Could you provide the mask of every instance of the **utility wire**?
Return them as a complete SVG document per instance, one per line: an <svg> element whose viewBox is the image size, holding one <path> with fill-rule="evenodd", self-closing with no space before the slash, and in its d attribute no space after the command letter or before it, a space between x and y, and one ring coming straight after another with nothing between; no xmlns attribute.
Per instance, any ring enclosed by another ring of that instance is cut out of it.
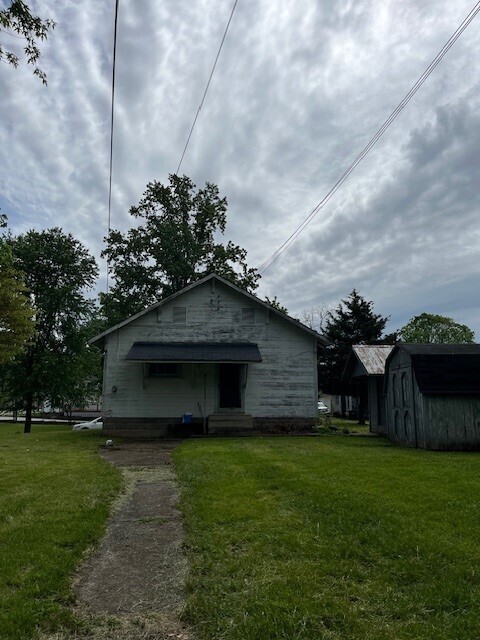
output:
<svg viewBox="0 0 480 640"><path fill-rule="evenodd" d="M114 30L113 47L112 76L111 105L110 136L110 147L109 170L109 182L108 205L108 223L107 238L110 233L111 227L111 211L112 187L113 148L114 120L115 79L116 61L117 32L119 0L116 0L115 5ZM106 293L108 294L109 290L109 258L107 253Z"/></svg>
<svg viewBox="0 0 480 640"><path fill-rule="evenodd" d="M194 119L182 154L176 172L177 176L181 166L188 147L194 129L201 110L203 106L209 87L217 65L218 60L232 20L238 1L239 0L235 0L234 4L232 9L218 50L214 62L204 93Z"/></svg>
<svg viewBox="0 0 480 640"><path fill-rule="evenodd" d="M474 7L431 62L402 100L362 150L344 172L330 190L308 215L296 228L283 244L259 267L258 271L261 275L275 263L316 216L320 209L322 209L374 146L413 97L446 54L480 11L480 1Z"/></svg>

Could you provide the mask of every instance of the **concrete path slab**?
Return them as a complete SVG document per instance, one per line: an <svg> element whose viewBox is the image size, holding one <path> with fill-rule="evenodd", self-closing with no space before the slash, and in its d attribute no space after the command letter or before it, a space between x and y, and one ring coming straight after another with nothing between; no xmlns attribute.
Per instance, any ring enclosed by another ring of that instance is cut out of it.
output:
<svg viewBox="0 0 480 640"><path fill-rule="evenodd" d="M182 550L184 534L181 515L178 509L179 492L172 466L172 450L180 441L165 440L152 442L126 443L101 453L106 460L120 467L125 479L126 491L120 498L111 516L105 536L99 547L80 568L74 583L74 590L78 604L78 613L92 620L91 631L86 635L77 635L78 638L122 640L163 640L175 638L188 640L192 638L191 632L178 620L184 603L184 583L187 572L186 557Z"/></svg>

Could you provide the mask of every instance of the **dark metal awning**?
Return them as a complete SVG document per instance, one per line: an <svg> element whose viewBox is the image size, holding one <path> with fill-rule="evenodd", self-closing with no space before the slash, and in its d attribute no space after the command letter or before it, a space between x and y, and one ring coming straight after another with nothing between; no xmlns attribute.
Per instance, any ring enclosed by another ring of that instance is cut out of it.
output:
<svg viewBox="0 0 480 640"><path fill-rule="evenodd" d="M261 362L262 358L257 344L251 343L195 343L191 342L177 343L145 342L135 342L126 356L126 360L145 362L182 362L197 363L201 362L218 363L238 363Z"/></svg>

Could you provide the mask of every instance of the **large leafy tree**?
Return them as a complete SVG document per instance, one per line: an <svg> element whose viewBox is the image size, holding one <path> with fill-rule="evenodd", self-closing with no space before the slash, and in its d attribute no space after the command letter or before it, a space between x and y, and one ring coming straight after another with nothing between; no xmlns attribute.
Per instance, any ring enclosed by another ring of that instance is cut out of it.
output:
<svg viewBox="0 0 480 640"><path fill-rule="evenodd" d="M218 234L225 233L227 210L227 201L219 195L218 186L208 183L200 190L188 177L171 174L167 186L155 181L149 183L143 196L138 205L130 208L130 215L141 223L124 234L113 229L106 238L107 246L102 255L108 259L110 273L114 276L114 283L109 293L101 295L102 308L109 324L116 323L137 312L161 298L171 294L209 273L215 272L250 291L257 287L258 273L246 265L246 250L230 241L225 244L217 241Z"/></svg>
<svg viewBox="0 0 480 640"><path fill-rule="evenodd" d="M357 344L366 344L379 342L387 322L389 318L373 313L374 302L365 300L355 289L333 310L328 312L324 326L323 333L330 343L323 351L319 365L319 383L324 391L340 394L347 394L351 391L344 381L342 376L352 345ZM360 388L361 412L364 407L364 391Z"/></svg>
<svg viewBox="0 0 480 640"><path fill-rule="evenodd" d="M92 287L99 272L94 259L80 242L57 227L41 232L31 231L10 240L15 267L25 273L25 281L35 312L35 332L25 349L4 369L2 377L4 388L10 398L26 410L25 433L30 432L32 411L35 404L48 400L55 405L67 402L70 397L77 400L87 373L90 359L86 342L87 336L85 326L92 316L93 303L85 297L86 290Z"/></svg>
<svg viewBox="0 0 480 640"><path fill-rule="evenodd" d="M452 318L435 314L422 313L409 321L399 332L399 338L402 342L415 343L473 343L475 338L474 333L468 326L461 324L455 322Z"/></svg>
<svg viewBox="0 0 480 640"><path fill-rule="evenodd" d="M280 303L280 302L277 298L277 296L274 296L271 300L268 296L265 298L265 302L274 308L281 312L285 314L288 314L288 309Z"/></svg>
<svg viewBox="0 0 480 640"><path fill-rule="evenodd" d="M31 336L34 328L33 318L33 312L28 299L22 273L14 268L11 248L6 237L0 237L0 364L10 360L23 349L26 342ZM0 228L6 228L6 216L0 215Z"/></svg>
<svg viewBox="0 0 480 640"><path fill-rule="evenodd" d="M55 28L55 22L50 19L43 19L33 13L25 2L21 0L12 0L6 8L0 9L0 31L3 40L7 39L13 44L19 37L22 41L23 52L28 64L34 67L33 73L39 77L43 83L47 85L47 78L45 72L37 66L40 55L40 50L37 43L46 39L50 30ZM8 46L8 49L0 40L0 60L17 67L19 63L19 55Z"/></svg>

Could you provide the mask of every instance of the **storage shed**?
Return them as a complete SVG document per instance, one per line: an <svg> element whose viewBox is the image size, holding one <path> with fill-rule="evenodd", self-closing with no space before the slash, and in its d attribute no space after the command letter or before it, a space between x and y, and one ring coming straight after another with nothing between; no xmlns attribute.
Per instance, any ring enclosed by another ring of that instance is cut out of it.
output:
<svg viewBox="0 0 480 640"><path fill-rule="evenodd" d="M393 345L354 345L351 352L344 371L344 379L365 381L367 387L369 420L371 432L383 435L387 434L387 423L384 390L385 363L393 348Z"/></svg>
<svg viewBox="0 0 480 640"><path fill-rule="evenodd" d="M391 441L421 448L439 450L480 450L480 344L399 344L393 349L386 362L385 388L387 405L388 437Z"/></svg>

